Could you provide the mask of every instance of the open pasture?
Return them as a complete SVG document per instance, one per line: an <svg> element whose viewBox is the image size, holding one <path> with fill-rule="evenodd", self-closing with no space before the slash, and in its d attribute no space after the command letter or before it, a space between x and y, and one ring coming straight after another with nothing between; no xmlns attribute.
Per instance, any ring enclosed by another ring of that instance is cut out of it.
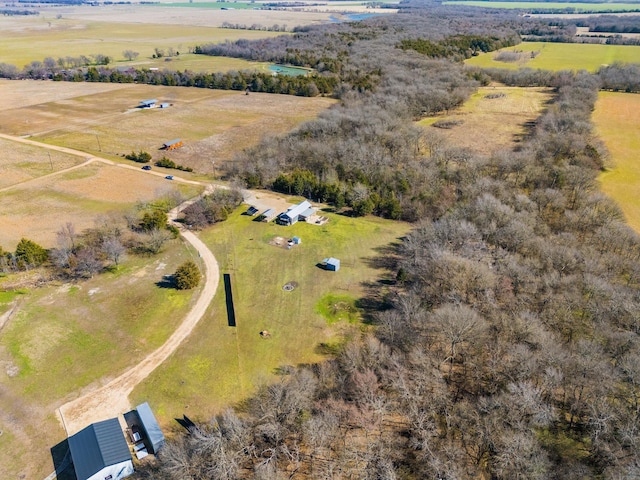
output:
<svg viewBox="0 0 640 480"><path fill-rule="evenodd" d="M179 53L188 53L194 46L206 43L218 43L227 40L267 38L282 34L274 32L226 29L202 26L172 25L152 24L149 19L144 24L104 21L91 21L39 16L0 17L0 30L4 33L0 37L0 61L22 67L32 61L41 61L46 57L58 58L88 56L99 54L108 56L115 60L117 65L124 65L128 64L122 52L128 49L139 53L138 60L151 59L157 47L167 53L170 48ZM212 61L210 65L211 70L224 67L224 63ZM246 68L250 68L250 62L243 62Z"/></svg>
<svg viewBox="0 0 640 480"><path fill-rule="evenodd" d="M349 323L361 318L361 312L352 308L365 292L383 295L385 290L383 278L390 273L382 269L380 256L390 256L389 245L407 233L411 225L373 217L355 218L320 212L330 220L322 226L299 222L290 227L254 221L240 209L227 220L201 233L201 237L214 253L220 265L221 273L230 273L232 285L237 327L229 327L226 322L224 289L220 288L209 312L186 342L162 365L132 392L132 401L147 400L153 405L159 420L168 431L179 428L173 419L187 415L204 422L227 405L239 402L251 395L261 385L274 380L276 370L280 367L318 361L323 358L323 352L336 346L351 328L360 328ZM332 256L342 260L339 272L324 271L315 265L323 259ZM298 235L303 242L288 249L274 243L277 238L288 239ZM329 310L335 313L336 309L345 309L345 316L335 315L330 321L324 313ZM333 292L337 306L327 304ZM296 286L291 292L283 288L287 284ZM259 334L265 330L270 334L265 338Z"/></svg>
<svg viewBox="0 0 640 480"><path fill-rule="evenodd" d="M75 169L21 183L11 188L0 191L0 201L3 207L0 216L0 246L7 250L12 251L22 237L28 238L48 248L55 247L56 232L67 222L73 223L78 232L93 226L97 216L112 213L124 213L134 207L135 203L149 201L173 190L180 190L186 198L197 194L202 188L175 182L168 182L160 176L150 175L145 172L108 165L98 162L93 162Z"/></svg>
<svg viewBox="0 0 640 480"><path fill-rule="evenodd" d="M171 242L162 254L152 259L131 257L115 272L104 274L79 284L54 284L31 290L24 290L19 297L0 298L0 305L10 303L16 310L0 332L0 429L0 462L3 478L42 479L54 469L48 449L67 437L54 411L58 406L87 390L95 388L139 361L165 341L184 317L198 291L180 291L157 287L165 275L172 274L180 263L198 256L177 239Z"/></svg>
<svg viewBox="0 0 640 480"><path fill-rule="evenodd" d="M464 64L485 68L493 68L516 69L525 67L534 69L555 70L586 70L592 72L596 71L599 67L617 62L630 63L640 63L640 46L564 43L532 42L524 42L513 47L509 47L493 52L484 53L466 60ZM515 52L523 52L522 60L514 62L502 62L494 59L500 51ZM532 58L531 52L535 54L535 58Z"/></svg>
<svg viewBox="0 0 640 480"><path fill-rule="evenodd" d="M4 153L0 159L0 192L4 188L24 182L78 165L84 161L82 158L69 154L14 142L0 138L0 151Z"/></svg>
<svg viewBox="0 0 640 480"><path fill-rule="evenodd" d="M611 92L600 92L593 115L596 131L607 147L611 156L610 160L613 166L600 175L601 190L615 200L622 210L629 225L640 233L640 199L638 195L638 187L640 183L640 163L637 158L640 150L640 96L635 94Z"/></svg>
<svg viewBox="0 0 640 480"><path fill-rule="evenodd" d="M501 149L512 149L526 131L526 124L535 120L551 97L550 89L510 87L496 85L481 88L466 101L462 107L446 115L441 115L425 118L418 123L443 135L451 144L462 147L483 155L488 155ZM437 128L432 125L437 122L449 123L451 128Z"/></svg>
<svg viewBox="0 0 640 480"><path fill-rule="evenodd" d="M577 12L629 12L638 11L640 8L640 3L606 2L599 3L575 2L555 2L513 1L473 0L469 1L463 0L461 1L447 1L442 3L446 5L489 8L508 9L520 9L528 11L557 10L566 10L571 9Z"/></svg>
<svg viewBox="0 0 640 480"><path fill-rule="evenodd" d="M287 132L303 121L313 119L322 111L334 104L335 100L320 97L312 98L261 93L246 95L242 92L180 87L168 87L130 84L119 84L119 88L87 95L62 95L60 100L35 104L0 112L0 126L7 126L8 131L0 131L18 136L29 135L35 140L89 152L112 159L121 159L122 155L141 150L149 152L155 161L165 156L181 165L192 167L197 172L212 174L212 160L218 169L238 152L257 143L263 135ZM37 90L40 85L74 91L76 84L69 82L13 82L12 86ZM152 98L172 104L169 108L139 109L139 101ZM162 144L176 138L181 138L185 146L172 151L160 150Z"/></svg>

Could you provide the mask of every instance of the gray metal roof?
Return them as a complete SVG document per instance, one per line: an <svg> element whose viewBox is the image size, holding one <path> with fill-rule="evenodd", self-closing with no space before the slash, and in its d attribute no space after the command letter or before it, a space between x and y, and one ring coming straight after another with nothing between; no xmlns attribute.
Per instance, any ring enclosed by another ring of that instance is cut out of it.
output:
<svg viewBox="0 0 640 480"><path fill-rule="evenodd" d="M311 204L307 201L306 200L294 206L293 206L284 213L284 215L292 219L297 218L300 214L306 210L311 207Z"/></svg>
<svg viewBox="0 0 640 480"><path fill-rule="evenodd" d="M118 420L114 418L92 424L69 438L68 442L77 478L81 480L87 479L107 466L114 465L131 459L131 454Z"/></svg>
<svg viewBox="0 0 640 480"><path fill-rule="evenodd" d="M157 453L160 448L164 445L165 438L148 403L146 402L135 407L150 445L151 449L151 453Z"/></svg>
<svg viewBox="0 0 640 480"><path fill-rule="evenodd" d="M166 142L162 145L169 146L171 146L172 145L180 142L181 141L179 137L168 142Z"/></svg>

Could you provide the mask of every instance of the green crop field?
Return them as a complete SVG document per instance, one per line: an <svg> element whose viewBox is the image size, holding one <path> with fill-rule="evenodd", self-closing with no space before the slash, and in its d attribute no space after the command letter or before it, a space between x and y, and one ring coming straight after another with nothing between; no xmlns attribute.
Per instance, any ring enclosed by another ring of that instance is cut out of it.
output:
<svg viewBox="0 0 640 480"><path fill-rule="evenodd" d="M640 183L640 163L637 158L640 150L640 96L635 94L607 92L600 92L593 117L597 132L604 142L610 152L612 167L600 176L601 187L604 192L616 201L622 210L630 226L640 233L640 198L637 193Z"/></svg>
<svg viewBox="0 0 640 480"><path fill-rule="evenodd" d="M137 60L151 59L157 47L167 54L170 48L181 54L186 53L196 45L236 40L240 38L253 39L271 37L283 34L275 32L240 30L195 26L104 22L61 18L22 17L14 16L9 20L0 20L0 28L3 32L0 38L0 62L16 65L21 68L33 61L41 61L46 57L58 58L88 56L99 54L109 56L120 65L128 65L122 52L126 50L132 50L139 53ZM235 61L232 68L249 68L251 63ZM217 65L215 60L211 59L211 70L223 67L224 63Z"/></svg>
<svg viewBox="0 0 640 480"><path fill-rule="evenodd" d="M107 378L114 376L135 364L164 342L182 320L198 291L178 291L157 286L164 275L173 273L179 264L195 255L181 241L175 240L160 255L151 259L144 257L131 257L116 272L103 274L80 284L51 284L45 287L24 289L17 295L0 295L0 308L19 303L18 312L2 330L0 338L0 391L0 432L0 462L3 478L42 478L53 470L49 448L64 439L66 435L55 415L56 407L88 388L94 388Z"/></svg>
<svg viewBox="0 0 640 480"><path fill-rule="evenodd" d="M612 64L616 62L631 63L640 63L640 46L564 43L530 42L523 43L494 52L485 53L466 60L464 64L485 68L495 68L516 69L525 67L535 69L558 70L585 70L593 72L603 65ZM519 52L523 53L521 61L511 62L501 62L494 59L500 51ZM532 51L536 57L532 59Z"/></svg>
<svg viewBox="0 0 640 480"><path fill-rule="evenodd" d="M446 5L453 5L477 7L507 9L521 9L529 11L556 10L564 10L571 9L576 12L631 12L640 10L640 3L615 3L611 2L595 3L565 2L553 2L505 1L479 0L463 1L447 1L442 3Z"/></svg>
<svg viewBox="0 0 640 480"><path fill-rule="evenodd" d="M203 232L201 237L212 250L220 265L221 273L231 273L237 323L236 328L227 326L224 289L220 288L207 316L175 354L133 392L131 401L147 400L153 405L161 423L169 429L177 427L173 419L194 413L197 419L206 420L225 406L242 400L255 391L258 386L273 380L276 369L283 366L317 361L323 357L320 344L335 345L349 328L357 328L361 321L356 301L369 289L379 294L384 293L384 286L375 280L389 274L375 265L375 257L385 254L385 248L407 233L410 225L373 217L353 218L327 213L329 222L321 226L299 222L291 227L256 222L250 217L241 214L244 209L234 213L228 220ZM341 259L341 269L337 272L323 271L315 265L329 255ZM303 242L287 250L285 240L296 234ZM283 286L288 283L296 283L294 291L284 291ZM265 329L272 335L263 339L258 333ZM281 246L274 245L280 236Z"/></svg>

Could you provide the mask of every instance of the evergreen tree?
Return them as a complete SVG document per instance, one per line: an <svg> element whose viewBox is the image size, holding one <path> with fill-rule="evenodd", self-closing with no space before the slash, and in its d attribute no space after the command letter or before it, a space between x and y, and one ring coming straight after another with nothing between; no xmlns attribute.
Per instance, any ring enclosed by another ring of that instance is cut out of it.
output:
<svg viewBox="0 0 640 480"><path fill-rule="evenodd" d="M201 276L199 268L193 261L189 260L178 267L174 275L174 280L176 288L180 290L190 289L195 287L199 284Z"/></svg>

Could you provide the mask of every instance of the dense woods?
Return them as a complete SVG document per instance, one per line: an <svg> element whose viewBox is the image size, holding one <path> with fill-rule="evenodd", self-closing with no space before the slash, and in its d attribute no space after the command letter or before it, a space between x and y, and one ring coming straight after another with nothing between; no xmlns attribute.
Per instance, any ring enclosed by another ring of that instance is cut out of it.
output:
<svg viewBox="0 0 640 480"><path fill-rule="evenodd" d="M149 479L322 478L393 479L623 479L640 477L640 237L625 224L619 208L598 190L596 176L606 163L606 153L592 133L590 117L604 75L564 72L512 72L467 70L448 59L431 59L412 50L396 49L399 25L422 25L420 38L431 42L495 25L494 33L506 24L491 16L469 23L431 8L425 17L412 10L410 19L383 19L348 26L356 32L371 33L343 44L342 71L366 72L373 80L371 89L343 92L341 104L283 138L269 138L237 159L232 175L243 177L250 185L268 187L334 203L335 207L415 221L415 228L381 263L388 269L392 285L374 285L364 301L368 326L354 333L325 363L281 368L279 379L240 405L201 421L166 446L155 463L148 464L136 475ZM436 134L411 125L418 116L457 107L479 83L492 80L521 85L546 85L555 89L555 98L516 151L500 151L485 158L449 144ZM637 78L633 70L618 66L607 73ZM510 38L508 28L500 38Z"/></svg>

